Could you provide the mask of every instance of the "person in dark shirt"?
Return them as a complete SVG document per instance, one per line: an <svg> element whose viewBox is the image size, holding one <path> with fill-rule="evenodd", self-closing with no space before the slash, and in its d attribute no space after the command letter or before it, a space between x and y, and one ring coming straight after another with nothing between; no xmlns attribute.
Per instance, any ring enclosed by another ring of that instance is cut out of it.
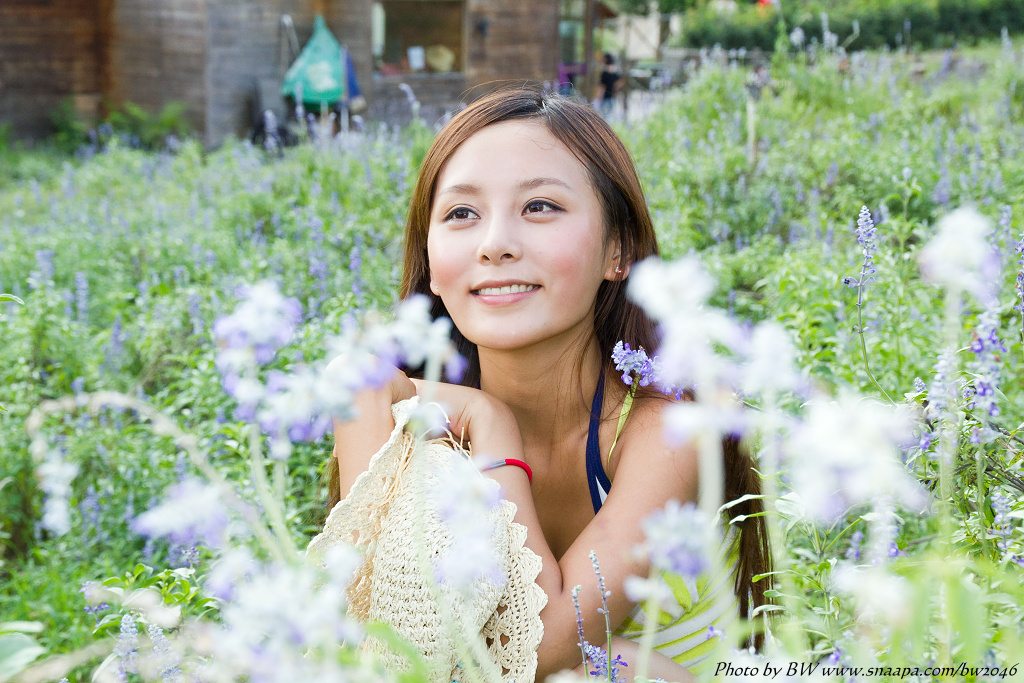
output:
<svg viewBox="0 0 1024 683"><path fill-rule="evenodd" d="M621 83L622 77L618 65L616 65L613 55L609 53L605 53L603 59L604 63L602 72L600 78L600 108L603 115L607 116L612 112L614 104L614 99Z"/></svg>

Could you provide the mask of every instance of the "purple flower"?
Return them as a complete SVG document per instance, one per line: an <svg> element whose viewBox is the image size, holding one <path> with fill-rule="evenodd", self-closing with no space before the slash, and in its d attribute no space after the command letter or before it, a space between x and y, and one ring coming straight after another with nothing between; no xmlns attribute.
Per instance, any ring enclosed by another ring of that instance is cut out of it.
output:
<svg viewBox="0 0 1024 683"><path fill-rule="evenodd" d="M1005 559L1024 567L1024 557L1014 551L1013 544L1014 525L1011 517L1012 509L1011 500L999 491L994 491L991 496L993 512L994 514L992 532L996 539L996 546L1000 554L1000 559Z"/></svg>
<svg viewBox="0 0 1024 683"><path fill-rule="evenodd" d="M644 387L653 384L661 389L663 393L673 396L678 400L682 397L682 392L680 388L662 383L659 359L655 357L650 357L642 347L636 350L631 349L630 345L619 340L613 349L611 356L616 365L616 370L623 373L621 377L624 384L631 387L635 384Z"/></svg>
<svg viewBox="0 0 1024 683"><path fill-rule="evenodd" d="M87 277L83 271L77 271L75 275L77 322L85 326L88 322L89 294L89 289Z"/></svg>
<svg viewBox="0 0 1024 683"><path fill-rule="evenodd" d="M616 364L616 370L622 372L622 382L630 387L636 382L642 387L648 386L654 379L653 365L645 350L641 347L635 351L631 349L629 344L620 341L615 344L612 354L612 359ZM633 373L637 374L635 379Z"/></svg>
<svg viewBox="0 0 1024 683"><path fill-rule="evenodd" d="M866 206L862 206L858 217L856 231L857 239L862 251L863 259L860 273L858 278L846 277L843 281L848 287L861 287L873 281L873 275L875 271L873 256L877 248L876 239L876 228L870 212ZM859 298L857 306L861 306L862 302Z"/></svg>
<svg viewBox="0 0 1024 683"><path fill-rule="evenodd" d="M122 319L119 312L111 327L109 340L105 346L105 351L104 368L108 371L115 371L120 369L123 355L124 342L127 340L127 335L123 329Z"/></svg>
<svg viewBox="0 0 1024 683"><path fill-rule="evenodd" d="M711 522L692 502L682 505L676 500L670 500L663 509L653 513L641 523L646 536L644 548L652 565L660 570L667 570L684 577L694 578L708 568L708 549L712 532Z"/></svg>
<svg viewBox="0 0 1024 683"><path fill-rule="evenodd" d="M980 316L971 346L974 357L969 365L969 370L975 377L975 408L982 410L988 416L997 417L1000 413L996 400L1000 368L998 352L1007 352L1006 348L998 336L999 315L998 302L993 300ZM986 441L988 436L992 436L987 434L982 436Z"/></svg>
<svg viewBox="0 0 1024 683"><path fill-rule="evenodd" d="M55 273L53 262L54 251L49 249L35 251L36 269L30 276L29 282L30 288L35 289L44 284L52 283Z"/></svg>
<svg viewBox="0 0 1024 683"><path fill-rule="evenodd" d="M621 655L616 655L613 661L609 654L601 647L590 644L584 640L584 650L588 659L595 668L588 673L600 680L607 679L615 683L626 683L626 677L618 677L620 668L629 666L622 660Z"/></svg>
<svg viewBox="0 0 1024 683"><path fill-rule="evenodd" d="M213 330L221 349L216 363L222 372L245 370L250 356L259 365L267 364L273 359L277 351L291 341L301 317L301 306L295 298L287 298L282 295L276 283L265 281L243 289L244 298L232 314L220 318L215 322Z"/></svg>
<svg viewBox="0 0 1024 683"><path fill-rule="evenodd" d="M859 560L861 556L861 545L865 536L861 530L856 530L851 536L850 541L850 545L846 553L846 558L850 560Z"/></svg>
<svg viewBox="0 0 1024 683"><path fill-rule="evenodd" d="M211 548L220 548L228 538L228 513L221 501L221 494L215 487L205 485L196 479L187 479L168 488L168 496L162 503L137 517L132 523L132 529L137 533L151 537L167 536L180 546L192 546L197 541Z"/></svg>
<svg viewBox="0 0 1024 683"><path fill-rule="evenodd" d="M1015 252L1018 256L1017 264L1018 268L1015 287L1018 303L1012 308L1022 313L1022 324L1024 324L1024 232L1022 232L1020 240L1016 243Z"/></svg>
<svg viewBox="0 0 1024 683"><path fill-rule="evenodd" d="M138 673L139 654L138 649L138 627L132 615L128 613L122 617L119 635L113 653L118 660L116 675L120 681L128 681L128 673Z"/></svg>

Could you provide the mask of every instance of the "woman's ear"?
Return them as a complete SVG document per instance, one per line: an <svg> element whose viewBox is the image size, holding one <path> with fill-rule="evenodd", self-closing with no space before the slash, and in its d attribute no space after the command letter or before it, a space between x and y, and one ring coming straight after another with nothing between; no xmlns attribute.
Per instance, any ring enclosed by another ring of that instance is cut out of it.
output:
<svg viewBox="0 0 1024 683"><path fill-rule="evenodd" d="M430 290L435 296L439 296L439 288L437 284L431 279L429 286Z"/></svg>
<svg viewBox="0 0 1024 683"><path fill-rule="evenodd" d="M630 270L630 264L623 264L621 256L621 250L618 244L616 243L611 253L605 272L604 279L611 281L620 281L624 280L628 277Z"/></svg>

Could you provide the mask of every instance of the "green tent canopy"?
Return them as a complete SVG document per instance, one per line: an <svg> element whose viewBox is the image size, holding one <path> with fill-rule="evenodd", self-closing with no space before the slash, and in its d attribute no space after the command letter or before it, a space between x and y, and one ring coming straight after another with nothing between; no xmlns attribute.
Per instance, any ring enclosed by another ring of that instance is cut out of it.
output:
<svg viewBox="0 0 1024 683"><path fill-rule="evenodd" d="M322 16L316 16L312 36L285 75L281 90L282 96L291 97L314 109L318 109L323 105L331 105L344 98L346 78L341 46L327 26Z"/></svg>

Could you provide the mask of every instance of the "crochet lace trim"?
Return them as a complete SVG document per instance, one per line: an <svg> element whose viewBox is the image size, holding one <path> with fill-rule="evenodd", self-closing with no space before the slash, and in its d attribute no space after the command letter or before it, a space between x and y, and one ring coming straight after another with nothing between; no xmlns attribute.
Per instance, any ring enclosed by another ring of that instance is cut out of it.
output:
<svg viewBox="0 0 1024 683"><path fill-rule="evenodd" d="M438 559L453 546L452 532L441 520L433 492L446 490L444 480L463 455L448 439L419 442L404 430L418 402L418 397L392 405L396 425L387 443L371 458L368 470L359 475L347 497L332 508L323 531L310 542L306 554L322 562L326 549L338 543L353 545L362 551L365 558L349 589L349 614L363 622L384 622L422 653L431 671L431 680L440 683L462 680L456 633L460 632L463 643L475 638L502 672L502 681L533 682L537 665L537 649L544 633L540 613L548 598L535 581L541 569L541 559L525 546L526 528L513 521L517 506L504 500L490 512L493 543L507 579L501 584L483 577L461 592L446 584L428 580ZM393 670L407 670L408 662L384 643L371 637L363 644ZM484 484L498 488L493 479Z"/></svg>

